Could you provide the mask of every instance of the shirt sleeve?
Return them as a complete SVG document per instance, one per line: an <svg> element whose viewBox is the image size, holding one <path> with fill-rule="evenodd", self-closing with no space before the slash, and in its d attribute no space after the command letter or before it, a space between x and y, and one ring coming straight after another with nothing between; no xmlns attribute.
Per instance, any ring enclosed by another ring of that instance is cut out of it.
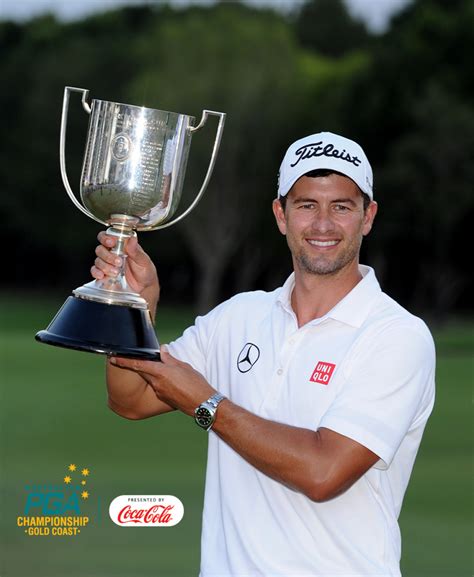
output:
<svg viewBox="0 0 474 577"><path fill-rule="evenodd" d="M222 314L226 307L226 302L219 305L204 316L198 316L195 320L195 324L184 331L183 335L168 345L169 350L172 355L182 361L188 363L205 377L208 378L208 352L210 349L210 345L219 324Z"/></svg>
<svg viewBox="0 0 474 577"><path fill-rule="evenodd" d="M370 339L366 338L358 345L345 369L343 382L338 394L321 421L319 426L333 430L362 444L380 457L377 468L388 468L403 439L410 429L424 425L433 407L435 358L433 341L427 329L420 331L411 327L395 326L373 335Z"/></svg>

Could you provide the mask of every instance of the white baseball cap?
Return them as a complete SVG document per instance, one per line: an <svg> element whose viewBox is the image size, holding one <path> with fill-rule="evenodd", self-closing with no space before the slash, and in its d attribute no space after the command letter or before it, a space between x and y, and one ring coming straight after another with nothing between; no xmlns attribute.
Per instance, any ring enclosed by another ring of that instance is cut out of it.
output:
<svg viewBox="0 0 474 577"><path fill-rule="evenodd" d="M322 132L299 139L288 148L280 167L278 183L278 197L286 196L291 188L298 179L309 172L318 169L328 169L341 173L350 178L358 185L361 190L373 200L373 173L369 162L361 146L350 139L328 132Z"/></svg>

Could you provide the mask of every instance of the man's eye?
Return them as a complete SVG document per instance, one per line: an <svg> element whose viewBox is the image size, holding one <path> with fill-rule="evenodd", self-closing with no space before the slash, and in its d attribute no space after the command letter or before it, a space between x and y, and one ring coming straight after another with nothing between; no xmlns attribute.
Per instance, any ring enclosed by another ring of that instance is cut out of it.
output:
<svg viewBox="0 0 474 577"><path fill-rule="evenodd" d="M307 209L312 209L316 206L315 205L314 203L307 203L300 205L300 208Z"/></svg>
<svg viewBox="0 0 474 577"><path fill-rule="evenodd" d="M335 210L339 212L344 212L349 210L349 207L345 205L339 204L335 204L337 205L334 205Z"/></svg>

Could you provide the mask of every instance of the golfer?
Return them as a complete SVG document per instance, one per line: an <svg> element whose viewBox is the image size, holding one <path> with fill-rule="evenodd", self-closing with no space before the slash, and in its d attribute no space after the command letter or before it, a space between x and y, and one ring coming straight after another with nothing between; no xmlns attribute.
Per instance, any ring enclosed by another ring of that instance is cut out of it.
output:
<svg viewBox="0 0 474 577"><path fill-rule="evenodd" d="M286 237L294 268L283 286L271 292L255 291L236 295L196 321L179 339L162 349L162 363L116 358L108 359L107 380L110 408L123 417L140 420L176 409L194 418L201 429L210 430L202 534L201 577L400 577L401 538L397 521L423 431L434 403L435 353L432 338L425 324L383 293L372 269L358 263L362 239L370 232L376 215L371 167L360 145L327 131L300 139L288 148L280 168L277 198L272 203L278 229ZM153 315L160 296L155 266L134 239L128 243L126 271L130 285L147 300ZM120 264L109 250L116 240L100 232L93 275L97 279L116 274Z"/></svg>

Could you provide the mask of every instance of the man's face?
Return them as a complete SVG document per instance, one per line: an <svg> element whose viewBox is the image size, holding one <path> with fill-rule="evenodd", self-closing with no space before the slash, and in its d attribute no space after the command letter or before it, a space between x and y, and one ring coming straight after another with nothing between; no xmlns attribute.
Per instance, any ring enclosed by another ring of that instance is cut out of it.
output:
<svg viewBox="0 0 474 577"><path fill-rule="evenodd" d="M285 211L278 200L273 201L273 209L280 232L285 235L293 258L294 267L302 272L317 275L330 275L357 266L362 238L369 233L377 210L377 205L373 200L364 212L363 197L355 183L347 177L337 174L332 174L322 177L301 177L293 186L287 196Z"/></svg>

